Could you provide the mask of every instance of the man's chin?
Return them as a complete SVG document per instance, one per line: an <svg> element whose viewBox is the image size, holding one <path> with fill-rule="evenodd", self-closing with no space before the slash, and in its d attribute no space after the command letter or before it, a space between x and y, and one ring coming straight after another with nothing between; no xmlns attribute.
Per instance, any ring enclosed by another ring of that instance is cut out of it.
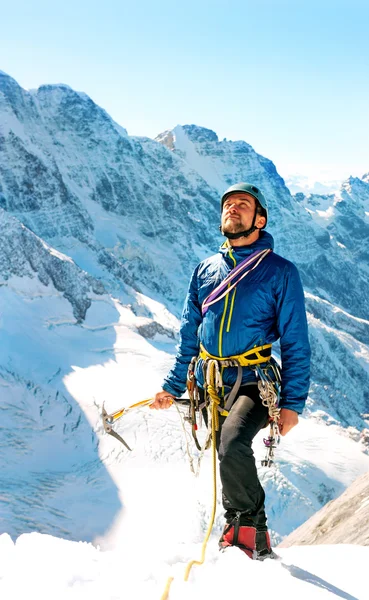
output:
<svg viewBox="0 0 369 600"><path fill-rule="evenodd" d="M231 234L235 234L239 233L245 229L241 226L243 225L239 225L237 226L230 227L228 226L222 227L222 234L224 235Z"/></svg>

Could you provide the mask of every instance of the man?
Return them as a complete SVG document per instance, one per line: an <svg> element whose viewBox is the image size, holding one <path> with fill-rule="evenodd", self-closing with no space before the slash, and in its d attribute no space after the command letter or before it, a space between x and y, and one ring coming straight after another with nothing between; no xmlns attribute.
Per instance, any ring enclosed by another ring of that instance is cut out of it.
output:
<svg viewBox="0 0 369 600"><path fill-rule="evenodd" d="M200 348L202 357L218 357L222 385L218 390L219 397L226 397L233 387L240 369L222 366L222 360L239 355L250 356L250 351L259 357L259 367L268 367L271 351L271 344L280 339L282 373L279 424L280 435L285 436L298 422L298 414L303 411L309 388L310 353L303 290L297 269L291 262L273 253L273 237L264 230L268 217L268 206L262 192L251 183L240 183L230 187L221 198L221 232L228 239L221 247L219 253L201 262L193 273L182 316L179 344L175 364L163 383L163 388L156 396L151 408L166 409L185 392L187 369L192 357L199 355ZM220 431L216 439L223 490L222 494L226 523L220 542L221 547L237 545L251 558L273 557L264 507L265 493L259 481L252 448L252 439L269 421L268 408L261 403L255 368L243 365L241 383L227 417L220 417ZM197 361L195 375L201 398L204 398L203 359ZM240 268L235 286L233 277ZM218 287L228 275L228 282Z"/></svg>

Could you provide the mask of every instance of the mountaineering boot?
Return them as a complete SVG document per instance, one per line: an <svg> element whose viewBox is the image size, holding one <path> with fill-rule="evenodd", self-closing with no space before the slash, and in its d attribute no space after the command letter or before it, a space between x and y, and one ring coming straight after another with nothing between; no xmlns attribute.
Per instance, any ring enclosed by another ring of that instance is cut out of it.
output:
<svg viewBox="0 0 369 600"><path fill-rule="evenodd" d="M240 526L237 520L234 525L231 523L226 524L219 542L220 549L224 549L231 546L235 546L241 549L250 559L257 559L256 544L256 528L252 526Z"/></svg>
<svg viewBox="0 0 369 600"><path fill-rule="evenodd" d="M256 560L264 560L267 558L277 558L277 555L273 551L271 547L270 540L269 531L257 531L256 534L256 557L255 555Z"/></svg>
<svg viewBox="0 0 369 600"><path fill-rule="evenodd" d="M253 523L240 525L242 512L237 512L235 516L230 522L225 524L219 543L219 547L221 550L230 546L236 546L246 554L250 558L256 558L256 527L254 527Z"/></svg>
<svg viewBox="0 0 369 600"><path fill-rule="evenodd" d="M256 527L250 526L239 525L239 520L237 519L231 523L227 523L224 528L222 535L219 541L219 546L221 550L231 546L235 546L239 548L250 558L254 560L264 560L267 558L276 558L277 556L273 551L270 544L270 537L268 531L257 531Z"/></svg>

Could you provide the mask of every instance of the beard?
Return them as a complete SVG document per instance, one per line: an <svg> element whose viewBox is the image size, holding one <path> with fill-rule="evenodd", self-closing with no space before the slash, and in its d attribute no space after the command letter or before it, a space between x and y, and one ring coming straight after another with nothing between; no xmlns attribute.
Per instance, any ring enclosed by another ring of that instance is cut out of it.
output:
<svg viewBox="0 0 369 600"><path fill-rule="evenodd" d="M234 219L224 218L223 220L222 218L221 228L223 235L228 233L235 234L239 233L247 229L247 228L242 222L240 218Z"/></svg>

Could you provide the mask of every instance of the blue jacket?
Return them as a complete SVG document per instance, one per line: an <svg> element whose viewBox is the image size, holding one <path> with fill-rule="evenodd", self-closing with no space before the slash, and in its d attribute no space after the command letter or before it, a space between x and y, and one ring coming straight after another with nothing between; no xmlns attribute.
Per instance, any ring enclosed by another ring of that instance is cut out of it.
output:
<svg viewBox="0 0 369 600"><path fill-rule="evenodd" d="M221 247L219 253L201 262L193 272L182 316L178 349L175 364L163 383L163 389L177 397L185 393L187 369L192 357L198 355L200 341L210 354L221 357L241 354L254 347L276 342L280 338L282 370L281 400L279 406L302 412L309 391L310 361L310 352L303 290L298 271L293 263L272 252L224 298L210 307L203 318L201 312L201 305L204 300L237 264L253 252L274 246L273 238L268 232L261 231L258 240L249 246L231 247L227 241ZM231 387L236 380L237 368L226 368L223 373L223 383ZM244 367L242 384L256 379L255 374L250 368ZM203 377L200 359L196 371L197 384L203 387Z"/></svg>

